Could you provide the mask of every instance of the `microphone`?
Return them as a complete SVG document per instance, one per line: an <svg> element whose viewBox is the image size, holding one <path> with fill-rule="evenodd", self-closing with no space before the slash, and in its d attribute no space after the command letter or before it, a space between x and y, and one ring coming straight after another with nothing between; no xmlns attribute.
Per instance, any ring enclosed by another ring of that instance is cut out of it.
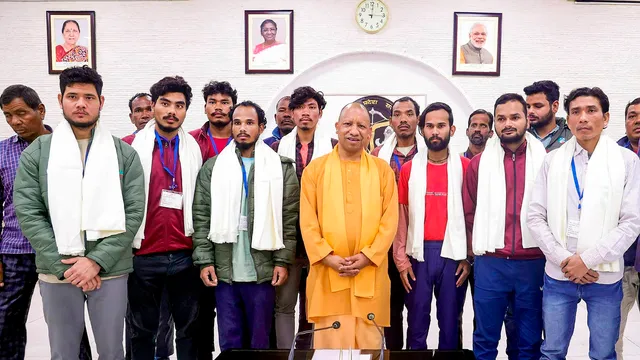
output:
<svg viewBox="0 0 640 360"><path fill-rule="evenodd" d="M383 332L376 322L375 319L375 315L374 313L370 313L367 315L367 319L373 322L381 336L381 342L380 355L379 360L384 360L384 350L386 346L386 343L385 338Z"/></svg>
<svg viewBox="0 0 640 360"><path fill-rule="evenodd" d="M291 346L290 351L288 358L288 360L293 360L294 356L294 352L296 340L302 335L305 335L320 331L331 329L339 329L341 325L339 321L335 321L331 326L327 327L309 330L298 332L294 338L294 339Z"/></svg>

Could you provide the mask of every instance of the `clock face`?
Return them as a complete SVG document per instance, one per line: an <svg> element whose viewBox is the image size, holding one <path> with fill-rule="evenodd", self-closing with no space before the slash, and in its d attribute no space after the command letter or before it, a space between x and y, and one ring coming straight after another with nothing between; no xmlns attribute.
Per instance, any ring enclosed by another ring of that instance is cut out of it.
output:
<svg viewBox="0 0 640 360"><path fill-rule="evenodd" d="M381 0L364 0L357 6L356 13L356 22L360 28L369 33L376 33L382 29L387 24L389 17L389 12L387 7Z"/></svg>

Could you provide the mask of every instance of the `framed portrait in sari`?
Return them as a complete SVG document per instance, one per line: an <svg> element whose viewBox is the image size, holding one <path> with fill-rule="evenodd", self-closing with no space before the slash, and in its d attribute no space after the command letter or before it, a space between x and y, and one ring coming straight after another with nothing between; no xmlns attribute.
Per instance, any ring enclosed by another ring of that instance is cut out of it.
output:
<svg viewBox="0 0 640 360"><path fill-rule="evenodd" d="M289 74L293 73L293 10L245 10L245 74L262 73L280 73Z"/></svg>
<svg viewBox="0 0 640 360"><path fill-rule="evenodd" d="M49 74L58 74L68 67L87 65L94 69L96 68L95 11L46 11L47 23L47 34L48 64Z"/></svg>

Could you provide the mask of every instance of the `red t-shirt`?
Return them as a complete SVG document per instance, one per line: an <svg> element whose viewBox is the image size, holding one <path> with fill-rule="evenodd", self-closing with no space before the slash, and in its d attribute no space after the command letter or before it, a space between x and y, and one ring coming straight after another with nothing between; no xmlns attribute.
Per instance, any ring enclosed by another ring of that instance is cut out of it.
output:
<svg viewBox="0 0 640 360"><path fill-rule="evenodd" d="M447 178L447 163L435 165L428 162L427 175L427 187L425 201L424 241L443 241L448 218L447 209L447 195L448 191ZM399 204L408 205L408 196L409 192L408 183L411 174L412 160L403 165L400 174L400 178L398 184L398 190ZM461 157L463 172L463 179L470 160L463 157Z"/></svg>
<svg viewBox="0 0 640 360"><path fill-rule="evenodd" d="M200 147L203 159L203 165L208 159L217 155L215 152L207 130L209 129L209 123L208 121L200 128L189 132L194 138ZM219 153L223 150L229 142L229 138L213 138Z"/></svg>
<svg viewBox="0 0 640 360"><path fill-rule="evenodd" d="M218 154L215 153L215 150L210 140L209 142L211 145L211 150L213 154L217 155L224 150L224 149L230 141L229 138L221 138L213 137L216 147L218 151Z"/></svg>
<svg viewBox="0 0 640 360"><path fill-rule="evenodd" d="M144 238L140 249L136 251L135 255L142 255L183 250L192 250L193 246L192 239L184 235L184 215L182 210L160 207L160 202L163 189L169 189L172 183L172 178L163 168L157 143L155 143L152 155L152 161L146 219ZM172 171L175 139L168 143L163 140L165 165ZM177 159L176 174L176 192L182 192L181 166L179 159ZM131 135L121 139L131 145L136 135Z"/></svg>

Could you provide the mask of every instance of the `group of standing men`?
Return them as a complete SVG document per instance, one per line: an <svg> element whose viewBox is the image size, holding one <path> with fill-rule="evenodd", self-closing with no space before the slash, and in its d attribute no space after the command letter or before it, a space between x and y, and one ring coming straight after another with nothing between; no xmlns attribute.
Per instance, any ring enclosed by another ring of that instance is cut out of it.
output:
<svg viewBox="0 0 640 360"><path fill-rule="evenodd" d="M516 93L499 96L492 112L476 109L468 119L469 148L462 154L451 153L448 143L456 130L451 107L436 101L421 111L415 100L404 96L393 103L390 125L395 133L380 147L366 152L372 134L368 111L358 102L344 106L336 125L337 141L316 131L326 102L321 92L303 86L278 102L273 137L260 141L267 122L264 111L252 101L237 102L237 93L227 82L211 82L202 89L208 122L188 134L182 127L193 94L182 77L166 77L152 86L149 94L135 94L129 104L136 133L119 140L99 120L104 101L101 76L86 66L62 71L58 99L64 118L54 131L43 124L45 109L34 90L22 85L9 86L0 97L0 107L17 135L0 142L3 218L0 294L0 357L24 359L26 314L38 279L53 359L91 358L83 317L86 302L100 358L123 359L123 319L127 323L128 357L147 360L169 357L173 325L178 359L210 359L213 348L213 325L217 310L220 348L290 348L295 336L295 306L300 298L299 330L334 327L297 341L298 348L379 348L382 341L376 325L384 326L387 348L404 348L402 311L408 309L407 349L426 349L432 296L436 298L440 350L462 348L461 316L469 279L474 305L474 353L478 359L495 359L503 322L507 329L509 358L564 359L573 330L578 301L586 301L591 335L590 356L599 360L620 357L625 318L638 297L636 239L640 231L637 142L640 138L640 98L630 102L625 111L627 136L616 144L601 132L609 122L609 98L598 88L576 88L563 100L568 120L555 118L560 103L558 85L547 80L525 87L526 99Z"/></svg>
<svg viewBox="0 0 640 360"><path fill-rule="evenodd" d="M461 320L468 275L474 307L474 353L477 359L495 359L503 321L507 332L507 353L510 359L564 359L573 333L577 306L581 300L586 301L591 340L589 354L593 359L611 359L622 358L622 340L627 315L638 299L638 271L637 238L640 231L640 210L636 204L640 191L634 180L638 177L639 99L632 100L625 109L626 136L616 144L602 132L609 122L609 100L599 87L574 89L564 100L567 120L555 116L559 106L559 87L551 81L539 81L525 88L526 100L518 94L504 94L497 99L492 113L481 109L472 112L468 121L469 148L459 156L450 152L448 144L455 131L452 111L446 103L431 103L421 114L417 104L408 97L394 102L391 122L395 134L372 152L388 161L398 177L400 216L392 253L397 269L391 269L391 327L386 329L387 347L403 348L402 312L405 305L408 312L407 349L425 349L430 322L431 299L435 293L439 330L439 349L456 349L462 347Z"/></svg>

